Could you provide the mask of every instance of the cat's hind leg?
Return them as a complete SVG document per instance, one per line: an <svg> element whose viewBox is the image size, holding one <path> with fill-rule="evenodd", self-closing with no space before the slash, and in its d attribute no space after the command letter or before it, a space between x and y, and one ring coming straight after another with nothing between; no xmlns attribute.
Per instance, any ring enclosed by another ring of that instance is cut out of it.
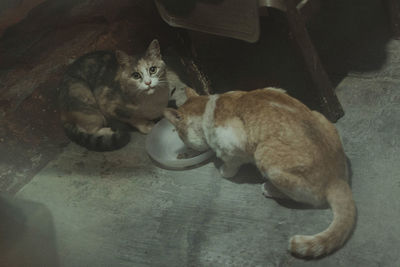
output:
<svg viewBox="0 0 400 267"><path fill-rule="evenodd" d="M289 242L289 250L294 254L303 257L318 257L331 252L340 247L348 237L354 225L355 219L355 207L350 188L346 182L339 178L327 180L327 175L320 166L313 164L313 158L309 156L303 151L301 152L286 145L281 143L274 143L272 144L262 144L258 146L255 155L255 160L260 171L268 177L272 184L285 194L294 200L316 206L320 206L328 202L333 212L333 220L327 229L314 235L296 235L291 238Z"/></svg>
<svg viewBox="0 0 400 267"><path fill-rule="evenodd" d="M300 152L297 152L292 148L285 144L279 143L274 143L272 144L260 144L257 148L255 154L255 163L260 171L271 183L275 187L285 195L296 201L317 206L323 205L325 201L324 195L319 190L319 184L311 184L306 177L308 169L312 163L312 160Z"/></svg>
<svg viewBox="0 0 400 267"><path fill-rule="evenodd" d="M114 130L106 126L106 121L102 114L96 110L86 110L84 111L74 111L67 114L68 119L63 123L66 134L72 141L90 150L99 151L109 151L118 149L126 145L130 141L130 137L129 133L124 131Z"/></svg>
<svg viewBox="0 0 400 267"><path fill-rule="evenodd" d="M91 150L100 151L107 151L117 149L127 144L130 139L130 135L126 131L114 130L108 127L106 118L100 110L95 97L88 84L83 80L66 75L59 89L60 90L59 99L61 119L66 135L74 142Z"/></svg>

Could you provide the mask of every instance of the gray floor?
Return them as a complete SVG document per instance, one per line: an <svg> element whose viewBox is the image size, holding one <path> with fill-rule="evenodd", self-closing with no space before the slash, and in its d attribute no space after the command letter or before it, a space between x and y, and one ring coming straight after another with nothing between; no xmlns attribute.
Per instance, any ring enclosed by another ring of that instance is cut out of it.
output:
<svg viewBox="0 0 400 267"><path fill-rule="evenodd" d="M320 260L306 261L292 257L287 251L288 239L295 234L313 234L326 228L331 221L331 210L289 208L263 197L260 190L261 180L256 170L250 167L244 169L231 181L220 177L212 163L187 171L167 171L154 166L144 152L145 135L133 134L133 142L118 152L100 153L88 152L73 144L69 145L61 155L49 164L12 198L2 199L2 210L13 219L5 227L12 229L8 238L14 241L2 261L10 263L16 251L33 247L37 259L26 266L94 266L400 266L400 201L400 170L399 166L400 118L400 41L391 41L387 46L388 56L386 62L379 71L352 73L339 84L337 92L347 114L336 124L342 136L345 149L352 164L352 187L358 210L358 221L353 235L343 248L337 252Z"/></svg>

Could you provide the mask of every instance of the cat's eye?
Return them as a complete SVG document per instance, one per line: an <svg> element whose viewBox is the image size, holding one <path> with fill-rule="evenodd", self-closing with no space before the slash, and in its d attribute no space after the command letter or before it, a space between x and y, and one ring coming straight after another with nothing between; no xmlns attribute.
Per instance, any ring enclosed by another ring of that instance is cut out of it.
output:
<svg viewBox="0 0 400 267"><path fill-rule="evenodd" d="M149 68L150 75L151 74L152 74L156 73L157 69L157 67L155 66L153 66Z"/></svg>
<svg viewBox="0 0 400 267"><path fill-rule="evenodd" d="M137 80L141 78L141 77L140 73L136 72L135 71L132 75L133 78Z"/></svg>

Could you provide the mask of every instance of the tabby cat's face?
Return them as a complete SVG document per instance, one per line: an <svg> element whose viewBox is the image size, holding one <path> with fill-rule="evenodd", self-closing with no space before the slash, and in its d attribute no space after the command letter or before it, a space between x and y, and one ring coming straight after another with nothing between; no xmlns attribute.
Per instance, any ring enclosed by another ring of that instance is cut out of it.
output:
<svg viewBox="0 0 400 267"><path fill-rule="evenodd" d="M128 55L121 51L116 52L117 59L121 67L119 75L119 79L122 89L126 91L127 94L137 94L135 93L153 94L158 87L163 87L167 86L166 76L165 78L166 67L164 62L161 57L158 40L153 40L149 46L144 56L138 59L136 59Z"/></svg>

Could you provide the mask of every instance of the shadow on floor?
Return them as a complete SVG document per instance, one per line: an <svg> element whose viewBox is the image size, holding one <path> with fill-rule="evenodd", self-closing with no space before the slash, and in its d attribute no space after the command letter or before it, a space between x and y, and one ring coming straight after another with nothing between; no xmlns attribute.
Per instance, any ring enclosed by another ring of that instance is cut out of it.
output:
<svg viewBox="0 0 400 267"><path fill-rule="evenodd" d="M34 267L51 266L57 267L59 264L55 240L55 234L52 216L49 210L42 204L35 202L17 199L6 196L0 196L0 266L14 267L15 266L30 266Z"/></svg>

